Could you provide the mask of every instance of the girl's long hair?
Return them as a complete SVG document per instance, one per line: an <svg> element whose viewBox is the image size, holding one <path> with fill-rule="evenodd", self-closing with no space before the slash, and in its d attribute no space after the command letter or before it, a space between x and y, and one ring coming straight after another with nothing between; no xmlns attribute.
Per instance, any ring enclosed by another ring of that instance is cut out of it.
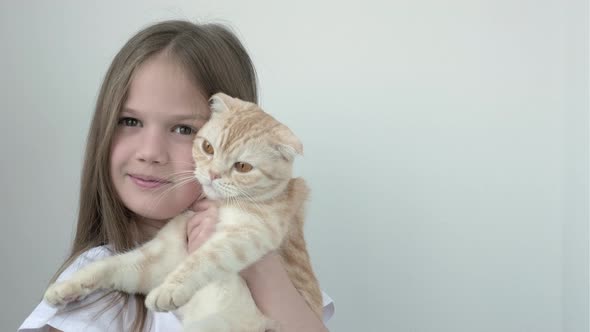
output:
<svg viewBox="0 0 590 332"><path fill-rule="evenodd" d="M241 99L257 103L257 89L255 68L245 49L235 34L223 25L215 24L196 24L184 21L165 21L150 26L140 31L127 42L114 58L106 74L99 93L87 140L84 163L81 178L79 210L76 232L70 254L54 276L52 282L77 258L86 251L96 246L107 245L116 253L127 251L137 246L141 241L141 237L136 226L133 222L133 213L124 206L117 195L112 183L109 168L111 144L118 118L135 71L145 60L160 52L164 51L175 58L192 79L195 85L208 97L217 92L222 92ZM117 293L109 307L120 301L128 301L131 296L135 296L137 305L133 331L143 331L147 315L143 295L132 295Z"/></svg>

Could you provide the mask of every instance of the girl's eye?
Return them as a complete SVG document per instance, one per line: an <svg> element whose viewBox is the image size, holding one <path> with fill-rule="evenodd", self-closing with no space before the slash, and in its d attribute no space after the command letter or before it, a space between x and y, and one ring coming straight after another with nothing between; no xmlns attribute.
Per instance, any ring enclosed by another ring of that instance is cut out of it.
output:
<svg viewBox="0 0 590 332"><path fill-rule="evenodd" d="M214 149L210 143L206 140L204 140L202 144L202 149L203 147L204 152L210 155L213 155L214 153Z"/></svg>
<svg viewBox="0 0 590 332"><path fill-rule="evenodd" d="M118 124L130 127L135 127L139 125L139 121L137 119L128 117L124 117L119 120Z"/></svg>
<svg viewBox="0 0 590 332"><path fill-rule="evenodd" d="M182 135L192 135L196 133L198 131L191 127L183 125L181 125L176 127L175 127L174 131Z"/></svg>
<svg viewBox="0 0 590 332"><path fill-rule="evenodd" d="M234 164L234 168L239 172L244 173L251 171L253 168L254 167L250 164L242 162L237 162Z"/></svg>

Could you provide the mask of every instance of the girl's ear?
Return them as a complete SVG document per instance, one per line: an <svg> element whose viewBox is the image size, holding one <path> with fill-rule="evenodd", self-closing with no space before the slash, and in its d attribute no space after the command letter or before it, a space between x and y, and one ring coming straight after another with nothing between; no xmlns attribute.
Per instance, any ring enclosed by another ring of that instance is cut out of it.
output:
<svg viewBox="0 0 590 332"><path fill-rule="evenodd" d="M222 113L228 111L233 102L233 98L223 93L216 93L209 99L209 103L212 113Z"/></svg>

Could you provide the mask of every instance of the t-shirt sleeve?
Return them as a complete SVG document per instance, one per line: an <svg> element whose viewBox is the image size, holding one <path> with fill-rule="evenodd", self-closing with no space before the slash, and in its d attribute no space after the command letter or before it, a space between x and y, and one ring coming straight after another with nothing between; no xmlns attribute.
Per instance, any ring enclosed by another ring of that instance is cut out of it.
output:
<svg viewBox="0 0 590 332"><path fill-rule="evenodd" d="M49 331L50 326L65 332L80 332L125 331L129 330L135 314L135 310L122 310L125 305L129 306L132 302L133 298L126 304L122 301L112 302L116 293L107 293L103 291L98 291L79 301L73 302L62 308L54 308L43 300L25 320L17 332L34 332ZM77 270L90 263L110 255L108 249L104 247L96 247L81 255L58 277L58 281L64 280Z"/></svg>
<svg viewBox="0 0 590 332"><path fill-rule="evenodd" d="M328 322L333 315L335 311L335 307L333 299L324 292L322 290L323 306L323 321L324 323Z"/></svg>

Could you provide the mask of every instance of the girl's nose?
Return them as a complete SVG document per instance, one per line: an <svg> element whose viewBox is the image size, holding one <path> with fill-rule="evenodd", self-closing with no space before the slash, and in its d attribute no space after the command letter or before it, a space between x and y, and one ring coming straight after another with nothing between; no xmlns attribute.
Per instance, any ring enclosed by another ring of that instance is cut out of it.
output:
<svg viewBox="0 0 590 332"><path fill-rule="evenodd" d="M168 156L165 141L165 137L157 132L145 130L145 135L141 138L137 152L136 156L139 161L148 163L159 164L165 164L168 160Z"/></svg>

